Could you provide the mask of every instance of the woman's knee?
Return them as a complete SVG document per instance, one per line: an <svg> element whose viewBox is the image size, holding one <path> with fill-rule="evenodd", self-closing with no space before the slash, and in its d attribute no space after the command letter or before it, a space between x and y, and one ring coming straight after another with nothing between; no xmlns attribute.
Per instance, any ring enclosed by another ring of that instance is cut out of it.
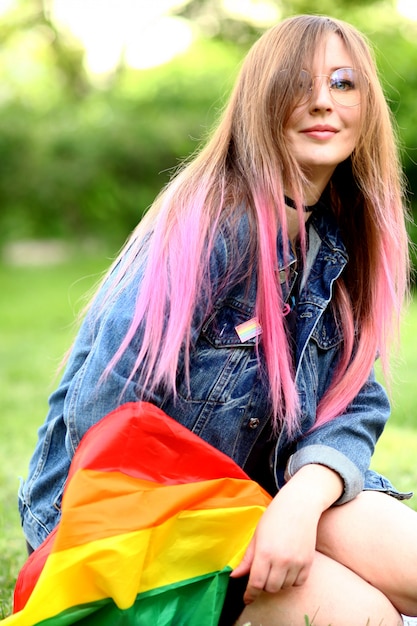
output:
<svg viewBox="0 0 417 626"><path fill-rule="evenodd" d="M384 493L367 491L362 493L352 501L341 506L330 509L323 515L318 529L317 548L322 553L344 565L368 581L390 599L400 612L409 615L417 615L417 532L417 513L401 502Z"/></svg>
<svg viewBox="0 0 417 626"><path fill-rule="evenodd" d="M339 626L402 626L401 616L389 600L378 590L344 566L317 552L308 580L304 585L283 590L275 594L264 593L252 604L246 607L236 624L240 626L250 622L252 626L266 625L271 626L303 626L307 616L313 626L328 626L332 624Z"/></svg>

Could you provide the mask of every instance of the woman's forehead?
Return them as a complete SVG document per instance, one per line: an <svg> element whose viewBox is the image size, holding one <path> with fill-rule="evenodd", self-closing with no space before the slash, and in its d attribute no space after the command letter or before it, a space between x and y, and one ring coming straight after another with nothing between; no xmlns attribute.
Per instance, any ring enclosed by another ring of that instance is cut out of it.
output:
<svg viewBox="0 0 417 626"><path fill-rule="evenodd" d="M307 53L304 61L305 65L305 69L309 70L313 73L328 73L333 71L342 67L354 67L353 58L341 36L336 33L330 33L317 42L311 54Z"/></svg>

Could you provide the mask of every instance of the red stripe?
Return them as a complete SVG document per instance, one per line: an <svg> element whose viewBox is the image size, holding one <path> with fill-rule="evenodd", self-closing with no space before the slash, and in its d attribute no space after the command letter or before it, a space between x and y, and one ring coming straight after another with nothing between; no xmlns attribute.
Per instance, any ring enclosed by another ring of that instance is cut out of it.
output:
<svg viewBox="0 0 417 626"><path fill-rule="evenodd" d="M71 467L70 476L80 468L88 468L103 471L119 471L131 476L165 484L175 484L220 478L227 476L233 478L249 478L240 467L230 458L205 442L154 405L144 402L125 404L118 408L92 427L83 438ZM142 441L147 443L141 446Z"/></svg>

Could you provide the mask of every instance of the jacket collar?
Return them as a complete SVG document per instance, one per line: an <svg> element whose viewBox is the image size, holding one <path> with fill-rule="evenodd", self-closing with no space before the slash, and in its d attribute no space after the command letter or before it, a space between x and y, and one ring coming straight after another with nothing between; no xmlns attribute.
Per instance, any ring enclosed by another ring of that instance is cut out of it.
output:
<svg viewBox="0 0 417 626"><path fill-rule="evenodd" d="M347 251L342 239L341 231L332 212L324 206L323 210L313 213L308 222L308 227L313 227L319 236L322 244L328 248L330 254L335 257L346 263L348 259ZM288 241L286 247L284 247L281 231L278 235L277 250L279 271L285 270L296 263L296 257L292 248L290 241Z"/></svg>

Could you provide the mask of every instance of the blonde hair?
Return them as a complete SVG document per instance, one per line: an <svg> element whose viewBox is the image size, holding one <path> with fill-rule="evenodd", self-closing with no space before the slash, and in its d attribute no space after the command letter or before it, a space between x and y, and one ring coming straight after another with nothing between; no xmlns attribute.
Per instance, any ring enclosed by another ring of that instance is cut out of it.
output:
<svg viewBox="0 0 417 626"><path fill-rule="evenodd" d="M366 75L369 87L361 108L361 127L357 144L351 157L337 167L330 185L333 210L344 235L350 256L347 272L337 282L332 306L344 337L338 369L318 408L316 425L332 419L344 411L368 378L378 351L385 362L392 321L398 317L407 288L408 272L407 238L404 221L401 171L391 117L383 94L370 48L362 35L353 27L341 21L325 17L303 15L288 19L267 31L254 45L245 59L228 103L217 126L208 142L179 172L158 197L145 219L140 223L117 261L118 269L112 290L118 290L146 244L146 260L143 279L132 324L109 368L119 359L141 325L144 335L131 378L137 374L142 385L151 390L163 385L174 392L180 353L184 353L186 372L191 342L193 316L198 308L208 313L213 303L207 280L210 255L219 225L228 216L232 229L237 229L242 206L249 217L251 266L257 270L257 290L256 313L263 327L262 344L276 425L285 422L292 431L298 424L298 399L291 356L284 327L281 290L276 274L277 261L276 242L280 230L286 242L287 228L283 186L299 204L300 228L302 191L306 180L285 139L286 124L294 106L292 82L327 36L335 32L341 37L356 67ZM237 258L231 258L225 279L231 279Z"/></svg>

